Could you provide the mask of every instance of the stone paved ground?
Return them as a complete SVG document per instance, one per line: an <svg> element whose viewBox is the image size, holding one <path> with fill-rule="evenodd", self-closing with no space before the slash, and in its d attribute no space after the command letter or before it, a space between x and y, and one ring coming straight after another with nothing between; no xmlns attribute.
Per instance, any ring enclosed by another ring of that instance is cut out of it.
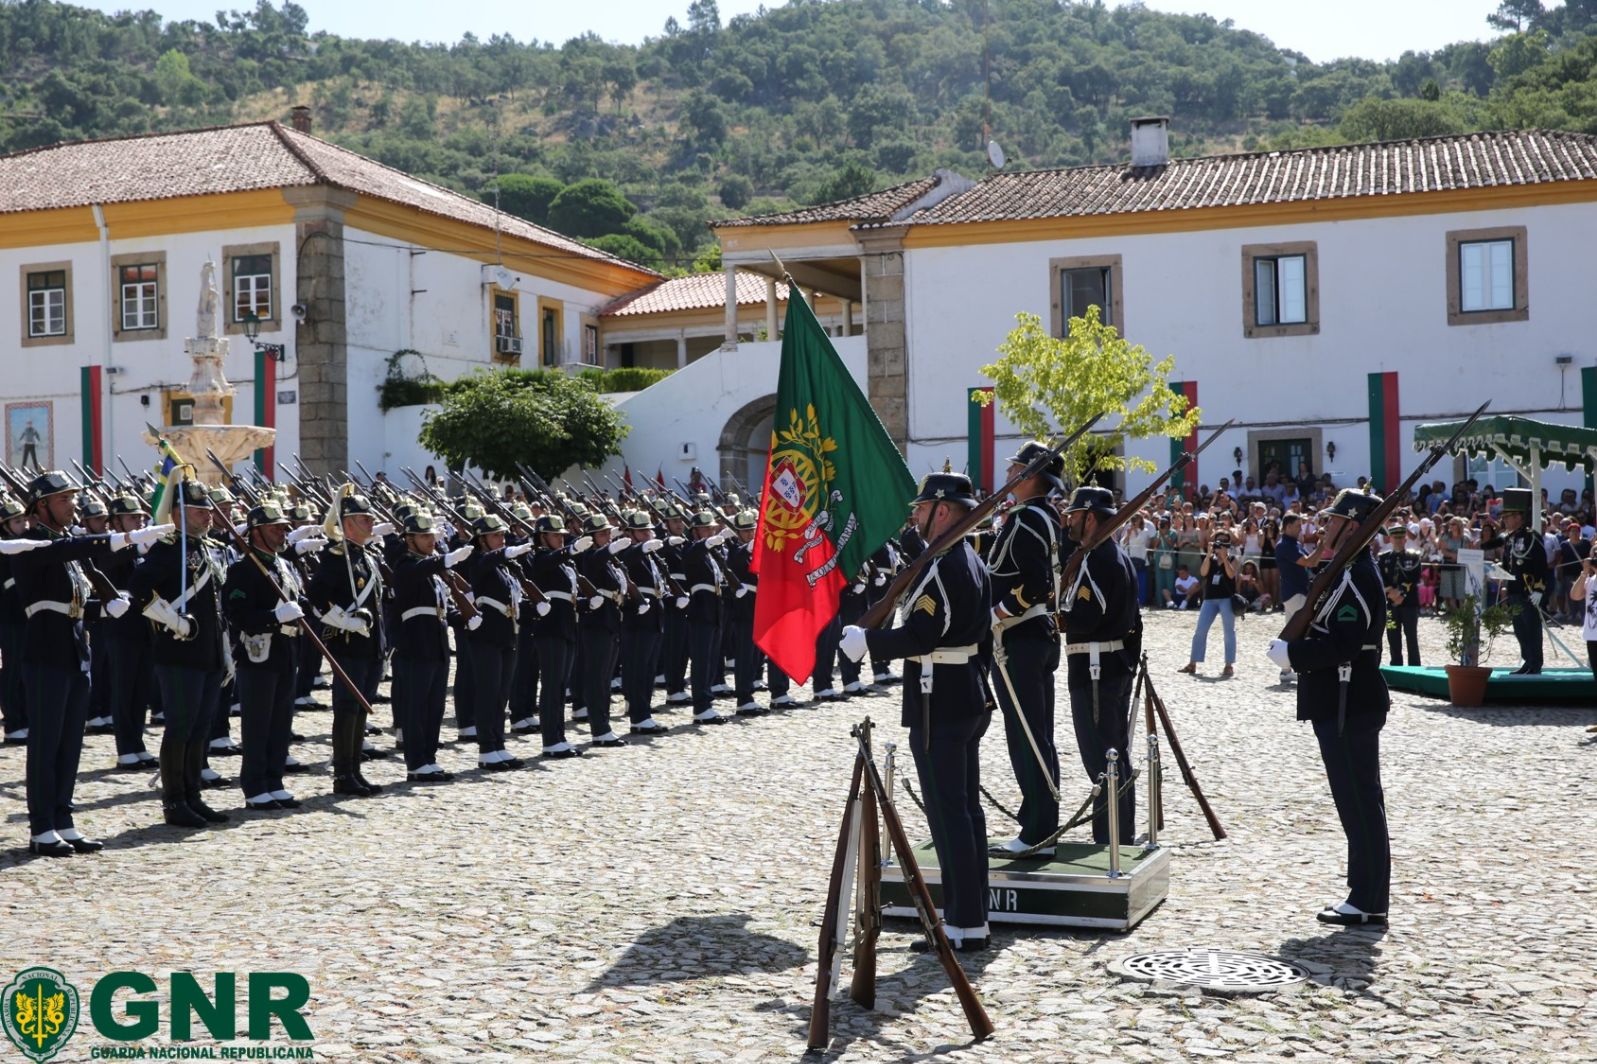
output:
<svg viewBox="0 0 1597 1064"><path fill-rule="evenodd" d="M0 855L0 976L37 962L59 967L83 990L108 970L294 970L309 976L318 1056L367 1062L556 1058L653 1061L796 1059L803 1051L819 912L850 763L849 725L866 714L892 726L896 699L874 698L660 738L587 758L429 789L394 787L376 800L333 799L326 776L298 778L306 809L194 834L162 828L145 777L108 774L110 740L91 739L79 792L81 826L109 842L104 855L60 861ZM989 1043L968 1047L960 1011L934 959L908 953L909 926L895 921L883 937L877 1013L841 1000L834 1006L835 1059L1084 1060L1586 1060L1597 1058L1597 897L1593 855L1597 802L1597 709L1453 709L1435 700L1397 694L1384 752L1396 871L1392 927L1385 933L1326 930L1311 915L1339 894L1343 847L1311 738L1261 650L1276 621L1245 622L1237 679L1218 681L1218 630L1206 678L1179 677L1193 618L1153 616L1148 641L1160 687L1200 779L1232 837L1217 845L1172 770L1165 840L1173 849L1171 898L1131 935L1003 929L969 968L998 1028ZM1172 995L1110 976L1108 962L1131 953L1193 944L1262 951L1314 964L1323 982L1258 1000ZM0 813L13 840L24 839L20 751L0 750ZM996 731L983 746L988 783L1003 800L1015 795ZM82 1059L102 1041L84 1026L61 1060ZM300 730L324 736L330 714L304 716ZM1440 629L1423 621L1427 652L1440 659ZM326 760L324 739L301 747L302 760ZM452 748L445 761L466 769L470 753ZM389 782L400 768L385 762L372 775Z"/></svg>

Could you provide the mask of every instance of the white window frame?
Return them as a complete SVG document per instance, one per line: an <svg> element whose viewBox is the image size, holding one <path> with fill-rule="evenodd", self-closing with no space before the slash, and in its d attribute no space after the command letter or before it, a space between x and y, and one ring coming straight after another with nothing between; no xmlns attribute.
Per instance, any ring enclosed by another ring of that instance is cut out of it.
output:
<svg viewBox="0 0 1597 1064"><path fill-rule="evenodd" d="M64 282L60 287L28 288L28 334L30 339L43 339L63 337L67 334L66 307L66 287Z"/></svg>
<svg viewBox="0 0 1597 1064"><path fill-rule="evenodd" d="M154 263L125 264L118 267L121 328L122 332L159 330L160 326L159 301L159 266ZM122 279L123 271L129 269L150 269L155 271L155 279L129 282Z"/></svg>
<svg viewBox="0 0 1597 1064"><path fill-rule="evenodd" d="M1460 284L1459 307L1462 314L1510 310L1514 309L1515 243L1512 239L1460 241L1458 247Z"/></svg>

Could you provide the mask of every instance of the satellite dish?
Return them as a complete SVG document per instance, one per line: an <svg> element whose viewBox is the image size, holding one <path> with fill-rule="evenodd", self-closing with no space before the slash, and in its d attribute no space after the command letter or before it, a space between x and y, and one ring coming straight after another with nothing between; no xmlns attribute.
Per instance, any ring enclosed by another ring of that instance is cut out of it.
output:
<svg viewBox="0 0 1597 1064"><path fill-rule="evenodd" d="M989 140L986 147L987 156L994 169L1001 170L1004 166L1006 161L1006 157L1000 145L994 140Z"/></svg>

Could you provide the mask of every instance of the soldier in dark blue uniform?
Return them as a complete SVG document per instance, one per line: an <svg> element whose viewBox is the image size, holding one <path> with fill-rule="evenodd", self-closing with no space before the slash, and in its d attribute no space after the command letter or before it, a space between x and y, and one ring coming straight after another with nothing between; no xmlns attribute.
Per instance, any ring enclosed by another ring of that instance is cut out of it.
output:
<svg viewBox="0 0 1597 1064"><path fill-rule="evenodd" d="M539 730L537 714L540 674L533 622L536 617L536 603L530 596L523 598L519 608L518 633L515 666L509 699L509 715L511 722L511 734L519 736L531 735ZM518 503L511 510L513 522L506 545L513 546L532 542L535 517L526 503ZM519 579L531 579L531 557L525 555L510 562Z"/></svg>
<svg viewBox="0 0 1597 1064"><path fill-rule="evenodd" d="M454 610L440 574L468 560L475 548L470 543L443 554L437 551L437 528L431 513L412 509L404 518L403 539L407 550L392 563L395 623L392 688L395 717L403 737L408 782L446 782L453 776L436 762L446 698L449 661L448 627Z"/></svg>
<svg viewBox="0 0 1597 1064"><path fill-rule="evenodd" d="M1384 585L1389 614L1393 623L1388 625L1386 633L1391 665L1404 666L1404 643L1406 639L1409 666L1421 665L1417 629L1420 609L1418 591L1421 578L1422 560L1419 553L1407 548L1407 527L1399 521L1386 530L1392 546L1377 556L1377 568Z"/></svg>
<svg viewBox="0 0 1597 1064"><path fill-rule="evenodd" d="M25 619L20 661L6 661L6 668L22 668L30 720L26 757L26 784L31 853L52 857L99 851L104 845L77 832L71 805L82 747L89 686L87 672L90 650L83 620L99 616L122 617L130 607L128 598L95 599L86 570L115 551L159 537L164 530L74 536L70 534L76 514L75 487L57 470L38 475L28 486L28 512L33 524L23 540L8 541L5 552L11 555L11 571Z"/></svg>
<svg viewBox="0 0 1597 1064"><path fill-rule="evenodd" d="M1055 675L1060 659L1060 641L1054 618L1058 605L1058 581L1063 535L1057 511L1047 502L1050 490L1061 490L1062 457L1056 455L1040 472L1014 487L1014 502L986 556L993 596L995 693L1003 715L1008 756L1022 795L1018 836L994 850L1012 852L1026 851L1054 835L1059 827L1059 807L1050 787L1058 787L1059 769L1054 727ZM1022 471L1049 449L1032 441L1010 458L1006 480ZM1037 850L1036 857L1052 857L1053 847Z"/></svg>
<svg viewBox="0 0 1597 1064"><path fill-rule="evenodd" d="M963 539L929 564L911 590L899 602L897 627L867 631L849 625L839 641L842 652L857 662L868 652L880 660L904 657L902 725L906 726L941 875L946 931L955 950L984 950L988 940L986 825L980 798L979 742L990 720L981 662L981 646L990 635L992 601L988 570ZM913 502L914 520L927 540L934 539L977 503L969 478L957 473L928 474Z"/></svg>
<svg viewBox="0 0 1597 1064"><path fill-rule="evenodd" d="M1096 781L1108 766L1107 751L1116 750L1122 791L1118 798L1119 843L1128 844L1134 840L1135 797L1130 765L1130 694L1140 651L1141 626L1135 570L1128 556L1111 537L1096 547L1085 559L1073 583L1061 591L1061 620L1066 634L1067 680L1078 752L1089 781ZM1077 487L1065 511L1066 529L1072 543L1083 544L1095 534L1099 523L1115 516L1113 493L1098 486ZM1109 840L1107 794L1093 805L1093 841L1105 845Z"/></svg>
<svg viewBox="0 0 1597 1064"><path fill-rule="evenodd" d="M734 651L734 695L738 715L747 716L764 714L769 711L754 701L755 684L760 672L762 655L755 643L753 631L757 578L752 571L753 541L757 526L757 516L752 510L739 512L730 518L730 526L735 539L727 551L726 577L730 594L726 601L726 623L732 635Z"/></svg>
<svg viewBox="0 0 1597 1064"><path fill-rule="evenodd" d="M0 670L0 726L4 730L4 745L24 745L28 736L24 689L24 670L9 663L21 662L25 617L16 593L16 583L9 555L0 555L0 661L6 663ZM9 497L0 498L0 540L18 540L24 537L29 523L23 502Z"/></svg>
<svg viewBox="0 0 1597 1064"><path fill-rule="evenodd" d="M384 625L384 585L380 561L381 543L372 539L376 521L369 500L346 485L333 504L324 526L333 545L323 551L323 560L305 593L317 617L324 645L369 705L380 682L388 638ZM333 686L332 763L335 794L363 797L379 793L382 787L363 777L362 750L366 729L366 709L346 684L338 680Z"/></svg>
<svg viewBox="0 0 1597 1064"><path fill-rule="evenodd" d="M543 759L565 759L579 756L582 752L568 741L565 730L566 694L576 656L577 636L576 605L578 600L577 555L591 547L592 539L586 536L572 543L564 519L558 514L538 517L536 527L537 550L530 560L531 577L545 598L535 606L534 645L539 658L540 688L538 707Z"/></svg>
<svg viewBox="0 0 1597 1064"><path fill-rule="evenodd" d="M1362 549L1319 605L1306 637L1290 643L1273 639L1268 654L1278 666L1298 672L1297 719L1312 722L1338 815L1348 842L1347 900L1318 912L1320 922L1342 925L1386 922L1390 885L1390 850L1379 762L1379 740L1389 707L1388 689L1380 672L1380 642L1386 619L1386 603L1380 575L1368 551ZM1321 550L1330 554L1381 502L1381 497L1344 489L1322 516Z"/></svg>
<svg viewBox="0 0 1597 1064"><path fill-rule="evenodd" d="M575 667L574 684L579 688L594 748L624 747L626 741L614 733L610 716L612 692L611 682L618 660L622 609L630 583L616 556L630 544L627 540L614 538L615 529L602 512L593 512L583 519L582 531L593 545L577 558L578 575L590 585L584 588L578 611L579 664Z"/></svg>
<svg viewBox="0 0 1597 1064"><path fill-rule="evenodd" d="M90 680L85 735L109 734L113 731L110 694L111 668L107 632L109 617L97 611L95 615L86 615L84 625L90 647ZM89 535L104 535L110 531L110 514L105 502L92 494L83 494L78 501L78 530Z"/></svg>
<svg viewBox="0 0 1597 1064"><path fill-rule="evenodd" d="M251 553L230 565L223 591L225 612L231 634L241 710L242 759L238 778L248 809L262 811L297 808L301 803L284 787L283 774L289 747L300 628L305 616L298 575L281 555L290 521L274 504L262 503L248 511L246 536Z"/></svg>
<svg viewBox="0 0 1597 1064"><path fill-rule="evenodd" d="M122 617L107 619L101 625L109 661L109 681L108 702L115 738L118 771L135 771L156 765L158 759L146 749L143 733L147 708L152 704L156 685L150 658L149 624L141 615L131 610ZM112 498L108 505L111 531L126 533L145 527L146 515L136 498L122 494ZM131 587L133 569L146 547L136 550L118 551L100 563L99 567L114 586L125 591Z"/></svg>
<svg viewBox="0 0 1597 1064"><path fill-rule="evenodd" d="M663 616L673 597L668 592L665 573L657 558L665 543L655 537L649 515L642 511L632 511L623 517L623 530L629 545L620 553L619 560L634 593L623 600L620 640L620 665L631 735L662 735L670 729L654 720L651 707L663 633Z"/></svg>
<svg viewBox="0 0 1597 1064"><path fill-rule="evenodd" d="M520 767L523 763L508 752L505 745L505 716L514 669L522 593L517 573L508 568L519 557L532 551L532 545L505 546L506 522L496 514L488 514L474 520L476 554L464 566L479 613L464 634L469 651L479 767L494 773Z"/></svg>
<svg viewBox="0 0 1597 1064"><path fill-rule="evenodd" d="M1502 534L1483 539L1479 546L1484 550L1502 548L1502 566L1516 579L1505 588L1506 601L1512 607L1517 607L1513 623L1523 663L1515 674L1539 674L1543 666L1541 604L1546 592L1550 570L1541 536L1529 527L1532 505L1531 490L1526 488L1508 488L1503 491Z"/></svg>
<svg viewBox="0 0 1597 1064"><path fill-rule="evenodd" d="M726 578L711 549L721 541L718 520L712 511L705 509L694 513L690 525L691 540L684 551L682 562L683 581L679 582L690 598L687 608L689 647L691 658L691 687L694 723L698 725L720 724L727 720L713 708L714 694L712 690L720 665L720 632L723 611L722 594Z"/></svg>
<svg viewBox="0 0 1597 1064"><path fill-rule="evenodd" d="M686 606L678 606L673 602L664 614L661 656L661 680L666 688L668 705L688 704L693 700L687 690L688 646L688 621ZM661 509L665 545L658 558L669 579L683 589L687 586L682 564L687 545L686 534L686 515L679 506L669 502Z"/></svg>

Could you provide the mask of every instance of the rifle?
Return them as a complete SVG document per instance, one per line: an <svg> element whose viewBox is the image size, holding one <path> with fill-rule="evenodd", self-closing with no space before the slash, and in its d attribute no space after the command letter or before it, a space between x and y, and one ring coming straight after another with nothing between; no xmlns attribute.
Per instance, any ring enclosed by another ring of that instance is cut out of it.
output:
<svg viewBox="0 0 1597 1064"><path fill-rule="evenodd" d="M227 467L211 449L207 448L206 455L237 492L253 505L258 502L259 496Z"/></svg>
<svg viewBox="0 0 1597 1064"><path fill-rule="evenodd" d="M850 998L865 1009L874 1009L877 960L876 947L882 924L880 897L881 867L880 823L874 789L866 787L862 793L860 846L857 866L859 873L855 911L855 945L853 961L854 973L850 990ZM867 718L859 725L862 732L860 745L871 755L871 718Z"/></svg>
<svg viewBox="0 0 1597 1064"><path fill-rule="evenodd" d="M77 459L72 459L71 463L82 479L83 489L89 491L104 502L109 503L109 496L104 492L102 482L87 470Z"/></svg>
<svg viewBox="0 0 1597 1064"><path fill-rule="evenodd" d="M1154 691L1150 674L1147 668L1147 658L1145 653L1142 660L1147 694L1153 709L1163 726L1168 743L1184 781L1198 803L1216 841L1226 838L1227 834L1204 795L1186 758L1171 723L1170 718L1162 700Z"/></svg>
<svg viewBox="0 0 1597 1064"><path fill-rule="evenodd" d="M1060 584L1062 588L1073 584L1088 555L1140 511L1167 480L1190 463L1234 423L1234 418L1214 430L1195 451L1185 452L1170 466L1161 473L1136 496L1121 506L1108 521L1100 524L1095 532L1071 554L1063 566Z"/></svg>
<svg viewBox="0 0 1597 1064"><path fill-rule="evenodd" d="M836 928L840 920L841 897L853 806L859 795L863 778L865 757L856 755L848 797L830 872L827 897L820 930L817 982L808 1035L808 1046L811 1050L824 1051L830 1040L830 1000L831 975L837 944Z"/></svg>
<svg viewBox="0 0 1597 1064"><path fill-rule="evenodd" d="M1104 414L1095 415L1047 452L1038 456L998 490L979 502L934 540L907 566L894 578L881 598L858 621L859 628L879 628L891 614L899 598L903 596L937 556L962 541L966 533L976 526L991 513L1016 485L1040 473L1054 459L1088 431Z"/></svg>
<svg viewBox="0 0 1597 1064"><path fill-rule="evenodd" d="M581 474L584 481L595 493L600 501L599 506L605 513L614 516L618 519L622 518L619 508L615 506L608 493L599 487L592 479L585 469Z"/></svg>
<svg viewBox="0 0 1597 1064"><path fill-rule="evenodd" d="M1428 454L1397 489L1387 494L1381 503L1349 533L1344 535L1333 558L1319 570L1310 585L1305 603L1284 626L1278 638L1289 643L1304 638L1319 608L1319 604L1339 580L1342 572L1367 545L1419 479L1453 446L1490 405L1489 399L1464 421L1445 442L1432 446Z"/></svg>

